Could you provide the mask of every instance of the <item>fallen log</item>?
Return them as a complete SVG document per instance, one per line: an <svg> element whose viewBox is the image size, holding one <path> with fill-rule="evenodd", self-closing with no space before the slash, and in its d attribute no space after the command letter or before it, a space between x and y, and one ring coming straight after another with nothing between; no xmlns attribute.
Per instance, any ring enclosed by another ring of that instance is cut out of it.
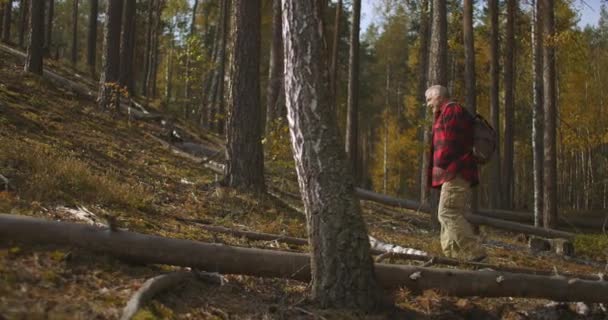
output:
<svg viewBox="0 0 608 320"><path fill-rule="evenodd" d="M467 220L476 225L484 225L500 229L517 232L549 238L557 238L572 239L574 238L574 234L567 232L551 229L538 228L533 226L507 221L485 217L477 214L472 214L467 216ZM377 202L387 205L414 210L422 212L429 213L430 211L429 207L421 205L416 201L404 199L400 199L373 192L368 190L357 188L355 192L360 199Z"/></svg>
<svg viewBox="0 0 608 320"><path fill-rule="evenodd" d="M402 247L397 245L384 243L370 236L371 253L375 255L381 255L383 260L387 258L392 258L408 260L428 262L430 265L435 264L453 266L468 266L480 269L491 269L497 271L503 271L515 273L520 273L536 275L556 275L555 271L541 270L528 268L507 266L453 259L445 257L433 256L421 251L415 249ZM175 218L179 221L191 223L195 223L203 229L208 231L232 235L238 237L243 237L251 240L264 241L276 241L288 244L297 245L307 245L308 241L306 239L282 235L236 230L224 227L210 225L211 222L197 219ZM604 274L593 275L579 274L564 272L560 272L560 276L590 280L604 280Z"/></svg>
<svg viewBox="0 0 608 320"><path fill-rule="evenodd" d="M152 278L147 280L135 293L129 300L122 313L121 320L129 320L133 318L137 312L146 302L159 293L182 283L187 280L193 279L195 275L191 272L183 271L177 271Z"/></svg>
<svg viewBox="0 0 608 320"><path fill-rule="evenodd" d="M303 281L310 281L310 263L308 254L233 247L225 245L204 243L190 240L174 239L125 231L112 231L82 224L49 221L29 217L0 214L0 239L15 241L75 246L124 258L142 263L164 264L197 268L210 272L217 272L223 274L239 274L262 277L288 278ZM411 290L418 291L434 289L448 295L459 296L507 297L524 297L545 298L558 301L608 302L608 282L520 274L490 271L472 271L383 264L376 264L375 271L379 284L386 288L398 288L404 286Z"/></svg>

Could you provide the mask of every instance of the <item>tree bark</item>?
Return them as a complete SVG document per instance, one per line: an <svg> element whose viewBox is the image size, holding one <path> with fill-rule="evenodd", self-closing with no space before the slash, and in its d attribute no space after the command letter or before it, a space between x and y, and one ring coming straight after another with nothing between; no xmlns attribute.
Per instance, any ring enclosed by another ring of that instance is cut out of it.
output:
<svg viewBox="0 0 608 320"><path fill-rule="evenodd" d="M325 86L329 79L326 56L323 48L324 38L320 2L313 0L283 0L283 25L285 64L285 86L289 125L299 184L307 217L308 233L311 249L311 260L304 263L310 263L312 274L312 296L322 307L342 307L369 310L378 304L380 297L372 263L366 227L361 216L359 204L355 197L352 173L347 169L345 152L338 137L336 113L331 107L333 99L330 89Z"/></svg>
<svg viewBox="0 0 608 320"><path fill-rule="evenodd" d="M353 8L350 40L349 63L348 93L347 102L346 146L345 149L350 165L354 177L355 185L358 185L360 181L358 159L359 152L358 148L359 144L358 138L359 134L359 123L358 119L359 113L359 38L360 27L361 0L353 0Z"/></svg>
<svg viewBox="0 0 608 320"><path fill-rule="evenodd" d="M72 14L72 34L71 57L71 63L75 65L77 63L78 59L78 0L72 0L73 1Z"/></svg>
<svg viewBox="0 0 608 320"><path fill-rule="evenodd" d="M473 18L473 0L464 0L463 5L463 37L465 61L465 104L472 114L477 114L476 99L476 90L475 57ZM477 189L474 189L472 194L471 205L474 212L477 207Z"/></svg>
<svg viewBox="0 0 608 320"><path fill-rule="evenodd" d="M48 3L48 11L46 17L47 18L46 22L44 42L44 51L46 56L49 57L51 53L51 49L53 44L52 37L53 31L54 9L54 0L49 0Z"/></svg>
<svg viewBox="0 0 608 320"><path fill-rule="evenodd" d="M420 30L418 58L419 62L418 69L418 100L421 104L419 118L422 123L419 132L420 141L422 146L422 151L420 154L420 171L418 177L420 188L420 197L419 199L421 203L426 201L428 194L427 178L426 178L429 161L429 155L427 146L430 144L430 136L431 132L429 127L425 125L427 117L427 108L425 102L425 92L427 88L428 73L429 45L429 33L430 29L429 20L429 0L422 0L420 10Z"/></svg>
<svg viewBox="0 0 608 320"><path fill-rule="evenodd" d="M191 77L190 73L191 65L190 67L191 61L192 49L190 45L195 32L196 24L196 19L199 0L194 0L192 10L192 14L189 31L186 47L186 53L185 76L185 85L184 83L185 90L184 95L185 99L189 99L191 94L190 81L190 77Z"/></svg>
<svg viewBox="0 0 608 320"><path fill-rule="evenodd" d="M437 85L447 86L447 23L446 0L433 0L432 22L429 59L428 86Z"/></svg>
<svg viewBox="0 0 608 320"><path fill-rule="evenodd" d="M235 30L232 38L233 58L230 75L230 111L227 124L227 161L225 177L226 184L231 187L259 192L265 192L263 149L261 142L261 114L259 72L260 58L261 24L260 0L237 0L234 4L233 12Z"/></svg>
<svg viewBox="0 0 608 320"><path fill-rule="evenodd" d="M37 0L39 1L32 0L30 7L29 21L30 29L30 33L25 66L25 71L34 73L42 76L43 68L43 57L44 49L43 51L44 39L44 4L42 0Z"/></svg>
<svg viewBox="0 0 608 320"><path fill-rule="evenodd" d="M119 105L119 98L120 93L118 89L118 84L120 72L120 46L121 28L123 4L123 0L109 0L106 13L106 21L104 29L103 68L100 80L100 89L98 97L99 108L104 110L111 109L117 109Z"/></svg>
<svg viewBox="0 0 608 320"><path fill-rule="evenodd" d="M447 87L448 83L447 74L447 15L446 0L433 0L431 35L429 54L428 87L435 85L441 85ZM438 228L439 224L437 214L438 194L437 190L432 189L426 202L432 206L434 212L431 216L432 224L434 228ZM431 144L432 134L430 126L432 123L432 114L428 111L426 116L430 117L426 129L429 133L427 134L429 145ZM432 154L428 153L427 158L426 169L430 165L432 158ZM425 149L430 152L430 147ZM427 185L426 188L428 189L431 187Z"/></svg>
<svg viewBox="0 0 608 320"><path fill-rule="evenodd" d="M273 0L272 27L272 35L269 68L269 78L267 88L266 123L266 130L271 129L275 121L279 118L284 118L286 114L285 103L285 93L283 83L284 70L283 53L283 40L282 31L281 8L281 0Z"/></svg>
<svg viewBox="0 0 608 320"><path fill-rule="evenodd" d="M340 22L342 10L342 0L338 0L337 2L334 20L332 52L330 70L331 70L330 77L331 94L334 100L331 106L335 110L337 111L337 86L338 64L339 43L340 35ZM329 1L326 3L329 4Z"/></svg>
<svg viewBox="0 0 608 320"><path fill-rule="evenodd" d="M124 11L124 19L121 41L120 56L120 76L119 80L121 87L126 88L131 97L134 93L133 73L132 69L135 49L136 7L136 0L125 0Z"/></svg>
<svg viewBox="0 0 608 320"><path fill-rule="evenodd" d="M224 80L225 76L227 45L228 40L227 39L229 32L229 24L230 0L225 0L222 2L224 15L222 18L221 39L221 45L218 58L219 60L217 86L217 108L214 109L217 110L216 120L215 123L217 132L223 136L226 124L224 120L226 116L225 103L225 96L224 92L225 84ZM260 136L261 134L261 127L262 123L260 121ZM259 82L259 78L257 75L256 78ZM261 116L261 108L260 110L260 118ZM259 57L258 59L258 65L259 63ZM233 51L234 47L232 47Z"/></svg>
<svg viewBox="0 0 608 320"><path fill-rule="evenodd" d="M0 39L2 38L4 25L4 19L5 5L4 1L0 1Z"/></svg>
<svg viewBox="0 0 608 320"><path fill-rule="evenodd" d="M0 215L0 238L5 240L81 247L92 251L104 253L142 263L165 264L196 268L224 274L241 274L262 277L276 277L307 281L311 278L311 259L307 254L247 248L242 248L148 235L125 231L112 231L82 224L50 221L22 216ZM518 297L543 298L560 301L608 302L608 282L488 271L471 271L383 264L377 264L375 270L379 285L393 289L405 287L413 291L433 289L452 296Z"/></svg>
<svg viewBox="0 0 608 320"><path fill-rule="evenodd" d="M157 82L159 62L160 44L160 39L162 31L162 20L161 22L162 13L163 7L164 9L165 0L160 0L156 2L155 14L154 17L153 34L151 50L150 65L150 71L149 75L148 80L149 97L156 98L157 94Z"/></svg>
<svg viewBox="0 0 608 320"><path fill-rule="evenodd" d="M26 31L28 27L28 23L29 21L28 16L30 7L29 5L29 1L27 0L21 0L20 3L20 17L19 30L18 39L19 47L24 48L25 46L25 41Z"/></svg>
<svg viewBox="0 0 608 320"><path fill-rule="evenodd" d="M97 30L98 8L98 0L91 0L90 6L88 31L87 44L87 63L89 67L90 73L95 78L96 71L97 37Z"/></svg>
<svg viewBox="0 0 608 320"><path fill-rule="evenodd" d="M514 165L514 135L515 129L514 112L514 95L515 87L514 83L515 65L514 61L515 35L515 25L517 6L517 0L507 0L507 14L506 33L504 83L505 87L504 108L505 122L504 131L504 147L503 145L504 155L502 173L503 181L501 194L503 195L502 204L504 208L509 209L513 207L514 178L515 174Z"/></svg>
<svg viewBox="0 0 608 320"><path fill-rule="evenodd" d="M499 40L498 42L499 30L498 19L499 11L498 0L488 0L491 24L490 29L490 78L491 83L490 96L490 113L491 123L496 131L496 138L497 146L500 146L500 128L499 115L500 111L499 104ZM501 207L500 198L501 200L501 165L500 148L497 148L496 155L489 165L490 177L490 208L496 208Z"/></svg>
<svg viewBox="0 0 608 320"><path fill-rule="evenodd" d="M543 74L542 70L543 66L542 53L543 48L542 39L542 30L543 26L541 16L541 0L534 0L533 6L534 18L532 25L533 29L531 35L532 35L533 69L534 76L533 91L533 110L532 137L533 159L534 198L533 203L534 224L537 228L543 225L543 164L544 160L543 149L543 130L544 115L543 104Z"/></svg>
<svg viewBox="0 0 608 320"><path fill-rule="evenodd" d="M146 44L144 54L144 60L142 86L142 95L148 97L148 81L150 70L150 62L152 43L153 16L155 6L155 2L161 0L148 0L147 16L146 29Z"/></svg>
<svg viewBox="0 0 608 320"><path fill-rule="evenodd" d="M544 188L543 192L544 200L544 219L543 224L545 228L553 228L557 222L557 185L556 181L557 177L556 152L556 119L557 115L556 104L556 84L554 36L555 38L554 5L554 0L541 0L543 4L542 8L543 12L544 39L543 56L543 93L545 122L544 131Z"/></svg>
<svg viewBox="0 0 608 320"><path fill-rule="evenodd" d="M4 10L2 34L2 41L6 43L10 42L11 21L12 15L12 4L13 0L9 0L4 2Z"/></svg>

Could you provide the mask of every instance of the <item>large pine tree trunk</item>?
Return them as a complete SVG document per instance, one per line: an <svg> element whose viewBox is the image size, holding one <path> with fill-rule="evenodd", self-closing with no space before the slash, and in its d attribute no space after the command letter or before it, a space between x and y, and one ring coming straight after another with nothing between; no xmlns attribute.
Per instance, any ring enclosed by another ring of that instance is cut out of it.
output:
<svg viewBox="0 0 608 320"><path fill-rule="evenodd" d="M490 76L491 80L490 99L490 111L491 125L496 129L497 146L500 146L499 97L499 43L498 39L499 35L499 30L498 19L499 11L498 0L489 0L489 7L491 24L490 31ZM489 165L490 175L490 208L497 208L501 206L500 202L501 196L500 190L502 185L501 180L501 165L500 148L497 148L496 155Z"/></svg>
<svg viewBox="0 0 608 320"><path fill-rule="evenodd" d="M360 213L359 203L355 197L352 175L347 169L346 156L339 138L335 111L330 107L332 99L330 89L326 85L329 79L326 56L322 46L324 40L320 3L315 0L283 0L283 14L286 100L292 145L299 183L307 217L309 239L311 250L312 297L324 307L349 307L370 309L377 305L380 298L374 274L366 228Z"/></svg>
<svg viewBox="0 0 608 320"><path fill-rule="evenodd" d="M19 26L18 41L19 47L24 47L25 45L25 41L26 31L28 27L28 21L29 21L28 17L29 9L30 9L28 0L21 0L20 3L20 21Z"/></svg>
<svg viewBox="0 0 608 320"><path fill-rule="evenodd" d="M71 60L72 64L76 64L78 60L78 4L79 6L78 0L72 0L73 1L72 14L72 37L71 56Z"/></svg>
<svg viewBox="0 0 608 320"><path fill-rule="evenodd" d="M98 97L98 103L100 108L105 110L118 108L120 91L118 89L118 83L120 72L119 63L120 65L120 48L121 26L123 4L123 0L109 0L106 13L106 21L104 29L103 67L100 79L100 91Z"/></svg>
<svg viewBox="0 0 608 320"><path fill-rule="evenodd" d="M533 90L533 113L532 134L533 156L534 201L533 207L534 215L534 225L539 228L543 223L543 164L544 160L543 151L543 121L544 123L542 68L543 68L542 53L542 29L543 25L540 13L541 0L535 0L534 7L534 16L532 36L533 68L534 77Z"/></svg>
<svg viewBox="0 0 608 320"><path fill-rule="evenodd" d="M260 58L261 24L260 0L236 0L234 4L233 12L235 29L232 37L233 59L230 72L230 111L228 115L226 153L227 157L225 179L226 184L231 187L265 193L263 150L261 142L261 112L259 74Z"/></svg>
<svg viewBox="0 0 608 320"><path fill-rule="evenodd" d="M514 93L515 89L514 82L515 67L514 60L515 34L515 24L517 5L517 0L507 0L507 16L506 33L504 83L505 87L504 108L505 119L504 138L504 158L502 172L502 177L504 177L503 186L501 193L503 196L502 203L504 208L511 209L513 205L514 175L515 177L514 166L514 129L515 125L514 116Z"/></svg>
<svg viewBox="0 0 608 320"><path fill-rule="evenodd" d="M9 0L4 2L4 7L3 22L2 20L3 25L2 32L2 41L6 43L10 41L11 22L12 14L12 0Z"/></svg>
<svg viewBox="0 0 608 320"><path fill-rule="evenodd" d="M269 68L269 78L267 86L266 123L266 130L271 129L274 122L280 117L284 117L286 113L285 106L285 95L283 83L284 70L283 55L283 40L282 31L281 8L281 0L273 0L272 27L272 35Z"/></svg>
<svg viewBox="0 0 608 320"><path fill-rule="evenodd" d="M477 111L476 102L476 85L475 62L474 34L473 21L473 0L464 0L463 5L463 37L465 61L465 105L474 115ZM473 192L471 203L473 211L475 211L477 207L477 198L478 194L476 188Z"/></svg>
<svg viewBox="0 0 608 320"><path fill-rule="evenodd" d="M355 184L358 185L360 181L358 165L359 143L358 139L359 133L358 117L359 113L359 36L360 26L361 4L361 0L353 0L353 15L351 27L350 41L349 62L348 94L347 101L346 145L345 149L354 176Z"/></svg>
<svg viewBox="0 0 608 320"><path fill-rule="evenodd" d="M25 71L34 73L42 76L43 68L43 61L44 29L44 2L41 0L33 0L30 6L29 22L30 28L30 33L25 66Z"/></svg>
<svg viewBox="0 0 608 320"><path fill-rule="evenodd" d="M53 43L52 39L53 31L54 9L54 0L49 0L48 3L48 9L46 17L45 35L44 40L44 49L45 55L50 56L51 50Z"/></svg>
<svg viewBox="0 0 608 320"><path fill-rule="evenodd" d="M134 91L133 72L132 68L135 48L136 9L136 0L125 0L124 13L125 20L123 24L123 30L121 39L120 76L119 80L122 87L126 88L129 95L133 95Z"/></svg>
<svg viewBox="0 0 608 320"><path fill-rule="evenodd" d="M554 0L542 0L543 21L545 45L543 48L543 79L544 113L545 117L544 136L544 188L543 192L544 200L544 222L543 224L545 228L553 228L557 222L557 185L556 181L557 175L556 152L556 119L557 115L556 104L556 84L555 61L555 48L552 42L555 34L554 13Z"/></svg>
<svg viewBox="0 0 608 320"><path fill-rule="evenodd" d="M428 72L429 46L429 33L430 29L429 20L429 0L422 0L420 7L420 27L419 36L420 42L418 54L418 73L417 96L421 104L419 117L420 121L425 122L428 107L423 103L425 100L425 92L427 88ZM423 147L419 157L420 171L418 177L418 184L420 187L420 202L423 203L428 195L428 189L426 176L429 160L428 148ZM430 142L430 136L431 132L429 126L423 125L419 132L419 138L422 146L427 146Z"/></svg>
<svg viewBox="0 0 608 320"><path fill-rule="evenodd" d="M87 45L87 63L89 67L89 70L92 76L95 76L96 72L97 36L97 29L98 7L98 0L91 0L90 6L88 30Z"/></svg>

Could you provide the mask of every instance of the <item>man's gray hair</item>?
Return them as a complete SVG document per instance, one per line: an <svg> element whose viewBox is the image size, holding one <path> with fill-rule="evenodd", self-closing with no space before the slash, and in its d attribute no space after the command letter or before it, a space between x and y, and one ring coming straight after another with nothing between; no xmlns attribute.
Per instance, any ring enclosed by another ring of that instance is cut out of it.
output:
<svg viewBox="0 0 608 320"><path fill-rule="evenodd" d="M449 98L449 93L447 88L443 86L439 85L433 85L427 89L425 93L425 97L436 97L438 96L444 98Z"/></svg>

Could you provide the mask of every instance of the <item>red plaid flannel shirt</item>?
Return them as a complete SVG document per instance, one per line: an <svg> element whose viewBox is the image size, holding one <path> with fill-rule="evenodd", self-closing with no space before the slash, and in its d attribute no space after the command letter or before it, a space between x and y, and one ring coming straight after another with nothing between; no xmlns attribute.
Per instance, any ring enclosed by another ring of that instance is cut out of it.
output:
<svg viewBox="0 0 608 320"><path fill-rule="evenodd" d="M472 154L473 144L473 126L474 120L470 113L457 103L451 102L444 102L434 116L434 121L432 131L431 155L428 175L429 185L435 188L440 188L442 184L452 179L458 174L474 186L479 183L479 179L478 166Z"/></svg>

